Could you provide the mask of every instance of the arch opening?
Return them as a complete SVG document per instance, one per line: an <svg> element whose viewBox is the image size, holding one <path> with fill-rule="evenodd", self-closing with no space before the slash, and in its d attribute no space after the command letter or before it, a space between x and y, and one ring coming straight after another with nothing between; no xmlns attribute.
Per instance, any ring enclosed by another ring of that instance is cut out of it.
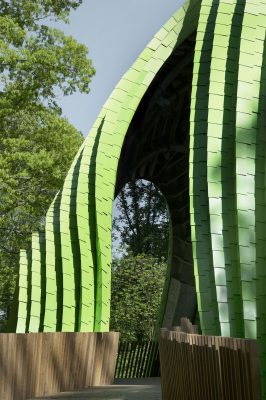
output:
<svg viewBox="0 0 266 400"><path fill-rule="evenodd" d="M116 198L113 209L113 227L112 232L113 250L110 330L119 331L121 341L136 340L152 340L157 334L158 322L160 318L161 298L166 283L169 230L169 215L166 200L159 190L152 182L144 180L133 180L125 185Z"/></svg>
<svg viewBox="0 0 266 400"><path fill-rule="evenodd" d="M166 200L169 212L170 222L170 238L169 243L167 280L162 302L160 326L168 327L179 325L180 317L189 317L194 323L197 318L197 304L193 264L190 222L189 205L189 124L194 50L196 33L193 33L180 45L173 52L156 76L142 100L135 114L127 132L123 145L119 161L115 192L115 197L127 182L138 179L143 179L153 182L163 195Z"/></svg>

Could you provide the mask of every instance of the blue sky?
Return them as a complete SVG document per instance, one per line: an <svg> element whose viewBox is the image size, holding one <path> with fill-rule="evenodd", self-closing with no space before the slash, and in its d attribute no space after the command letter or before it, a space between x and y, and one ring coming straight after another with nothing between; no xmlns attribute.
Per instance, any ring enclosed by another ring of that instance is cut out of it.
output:
<svg viewBox="0 0 266 400"><path fill-rule="evenodd" d="M91 82L91 92L87 95L76 94L60 99L59 103L63 109L63 113L74 126L86 136L103 105L122 76L133 63L139 54L146 46L153 36L161 27L184 2L183 0L84 0L83 4L75 11L71 13L69 25L57 24L63 30L81 42L87 45L90 57L96 70L96 75Z"/></svg>

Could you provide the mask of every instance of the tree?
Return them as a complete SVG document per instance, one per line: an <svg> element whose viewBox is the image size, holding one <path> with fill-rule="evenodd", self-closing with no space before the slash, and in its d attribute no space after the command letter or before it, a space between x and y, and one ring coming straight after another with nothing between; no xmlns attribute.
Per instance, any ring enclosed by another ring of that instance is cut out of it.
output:
<svg viewBox="0 0 266 400"><path fill-rule="evenodd" d="M121 252L118 258L113 261L112 280L111 315L111 329L120 331L122 340L130 340L153 339L154 329L158 320L162 293L166 276L168 245L169 218L165 199L158 189L150 182L142 180L129 182L121 191L116 200L117 215L113 220L113 241L116 246L119 242ZM114 251L116 256L118 252Z"/></svg>
<svg viewBox="0 0 266 400"><path fill-rule="evenodd" d="M1 94L0 107L4 115L14 109L31 107L35 110L41 105L60 111L56 99L60 92L64 95L70 94L78 90L85 93L89 93L89 85L91 78L95 72L90 59L87 57L88 51L85 45L79 43L70 36L65 35L62 31L50 27L42 23L48 19L60 19L66 21L70 10L77 7L82 1L53 0L13 0L0 2L0 52Z"/></svg>
<svg viewBox="0 0 266 400"><path fill-rule="evenodd" d="M14 291L18 269L19 248L28 248L32 231L43 229L46 211L53 197L61 187L72 160L83 140L82 136L66 119L61 117L61 110L57 102L58 96L72 94L77 90L88 94L91 79L95 72L86 47L61 31L48 26L49 20L62 20L66 22L70 11L80 5L82 1L64 0L9 0L0 2L0 235L0 317L5 322Z"/></svg>
<svg viewBox="0 0 266 400"><path fill-rule="evenodd" d="M81 135L66 120L46 111L42 111L35 115L30 113L20 111L10 118L4 132L0 145L0 230L1 234L0 249L0 309L7 313L11 301L15 286L18 267L19 249L29 247L32 231L43 230L45 218L44 217L52 199L58 190L62 187L63 181L72 160L83 139Z"/></svg>
<svg viewBox="0 0 266 400"><path fill-rule="evenodd" d="M135 256L139 254L149 254L159 259L162 257L167 258L168 244L169 218L165 199L158 189L150 182L142 180L130 182L123 188L117 197L117 203L116 203L118 215L113 220L113 242L122 242L122 249L126 252L130 252Z"/></svg>
<svg viewBox="0 0 266 400"><path fill-rule="evenodd" d="M161 301L161 297L165 280L167 267L165 262L149 255L127 255L123 259L113 261L112 280L111 317L110 326L111 330L119 331L121 335L121 340L139 340L144 339L149 340L153 338L155 324L158 318Z"/></svg>

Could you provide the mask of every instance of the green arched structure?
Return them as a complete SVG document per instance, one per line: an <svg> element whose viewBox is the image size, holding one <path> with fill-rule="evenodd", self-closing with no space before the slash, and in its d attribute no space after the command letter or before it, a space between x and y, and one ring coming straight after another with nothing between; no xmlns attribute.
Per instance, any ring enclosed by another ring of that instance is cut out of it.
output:
<svg viewBox="0 0 266 400"><path fill-rule="evenodd" d="M115 196L128 180L138 178L148 179L157 185L166 198L171 218L171 236L168 278L162 308L162 324L171 324L182 314L193 318L196 307L196 295L202 330L206 334L255 338L259 340L262 377L266 381L266 180L265 166L266 132L266 56L265 52L266 2L257 0L190 0L162 27L119 83L104 106L71 166L62 189L54 199L47 214L45 232L32 234L32 248L30 252L21 251L16 323L13 329L17 332L58 331L108 331L110 309L112 204Z"/></svg>

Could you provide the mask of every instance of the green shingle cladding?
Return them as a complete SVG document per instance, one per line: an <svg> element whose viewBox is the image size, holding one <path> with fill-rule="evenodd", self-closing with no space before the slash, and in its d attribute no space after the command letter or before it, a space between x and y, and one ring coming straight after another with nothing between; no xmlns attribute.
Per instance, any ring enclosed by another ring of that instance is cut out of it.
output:
<svg viewBox="0 0 266 400"><path fill-rule="evenodd" d="M263 382L266 382L266 197L265 189L266 181L265 165L266 141L266 62L265 50L266 1L208 0L191 0L176 13L155 36L111 94L72 164L61 192L57 194L47 213L45 233L33 233L31 252L21 250L17 314L15 332L58 331L108 331L110 311L112 209L118 164L124 139L132 119L144 95L157 73L175 48L194 31L197 31L191 96L189 173L190 189L191 237L193 247L194 269L199 311L202 330L206 334L252 338L259 340Z"/></svg>

